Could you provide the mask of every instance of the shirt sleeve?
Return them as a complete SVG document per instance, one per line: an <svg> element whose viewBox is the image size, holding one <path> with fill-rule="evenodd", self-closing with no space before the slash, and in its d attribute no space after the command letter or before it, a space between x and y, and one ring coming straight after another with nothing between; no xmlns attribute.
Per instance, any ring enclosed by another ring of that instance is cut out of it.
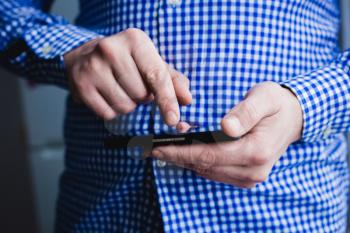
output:
<svg viewBox="0 0 350 233"><path fill-rule="evenodd" d="M282 83L282 85L290 89L297 97L302 107L304 123L303 124L302 141L311 142L330 137L335 134L344 133L350 131L350 48L338 56L334 61L329 64L312 71L306 74L295 77Z"/></svg>
<svg viewBox="0 0 350 233"><path fill-rule="evenodd" d="M67 88L67 81L64 69L63 55L69 51L87 42L100 36L94 32L72 25L62 17L49 14L44 12L41 6L46 4L37 4L30 0L25 1L23 0L0 0L0 61L2 65L14 72L36 82L52 84Z"/></svg>

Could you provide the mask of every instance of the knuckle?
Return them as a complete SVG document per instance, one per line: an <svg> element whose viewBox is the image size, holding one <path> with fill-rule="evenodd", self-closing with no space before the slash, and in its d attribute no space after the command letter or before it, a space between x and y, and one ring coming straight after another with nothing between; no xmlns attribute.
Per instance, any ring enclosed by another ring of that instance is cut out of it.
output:
<svg viewBox="0 0 350 233"><path fill-rule="evenodd" d="M166 96L155 96L159 98L157 98L157 102L165 111L169 109L176 104L176 99L173 99Z"/></svg>
<svg viewBox="0 0 350 233"><path fill-rule="evenodd" d="M136 28L129 28L125 30L124 29L123 33L127 38L128 40L134 42L132 43L138 42L144 39L145 37L145 32L140 29Z"/></svg>
<svg viewBox="0 0 350 233"><path fill-rule="evenodd" d="M257 183L261 183L267 180L267 176L266 172L258 171L256 172L255 172L247 176L245 180L250 182Z"/></svg>
<svg viewBox="0 0 350 233"><path fill-rule="evenodd" d="M255 103L251 101L246 101L243 106L243 107L245 114L244 118L248 121L250 122L255 121L258 117L257 111L257 107Z"/></svg>
<svg viewBox="0 0 350 233"><path fill-rule="evenodd" d="M177 70L176 73L172 75L172 79L174 83L176 80L180 80L178 81L185 86L188 87L190 86L190 82L189 79L179 72Z"/></svg>
<svg viewBox="0 0 350 233"><path fill-rule="evenodd" d="M111 42L110 38L105 38L103 39L102 39L98 42L97 47L99 50L103 52L103 53L108 52L111 50Z"/></svg>
<svg viewBox="0 0 350 233"><path fill-rule="evenodd" d="M185 79L181 73L176 70L175 70L172 68L170 69L171 77L174 81L175 80L180 79L184 79L185 81Z"/></svg>
<svg viewBox="0 0 350 233"><path fill-rule="evenodd" d="M269 162L270 159L272 155L272 151L269 146L263 146L255 144L250 142L250 143L247 144L247 153L246 158L245 165L263 165Z"/></svg>
<svg viewBox="0 0 350 233"><path fill-rule="evenodd" d="M268 178L268 174L265 172L261 172L263 173L258 174L258 177L254 177L253 180L254 182L259 183L265 182Z"/></svg>
<svg viewBox="0 0 350 233"><path fill-rule="evenodd" d="M249 159L249 163L253 165L262 165L266 164L269 160L269 155L267 154L265 154L261 152L259 153L253 154Z"/></svg>
<svg viewBox="0 0 350 233"><path fill-rule="evenodd" d="M112 38L106 38L100 40L97 46L98 51L99 51L101 56L105 58L105 60L111 61L112 63L117 59L116 57L118 53L116 53L116 49L119 47L115 46L118 44L116 43L114 43Z"/></svg>
<svg viewBox="0 0 350 233"><path fill-rule="evenodd" d="M273 157L273 150L269 148L273 148L272 147L266 146L264 148L260 150L259 157L258 155L259 159L257 160L260 160L261 164L267 164L265 163L269 162L270 158Z"/></svg>
<svg viewBox="0 0 350 233"><path fill-rule="evenodd" d="M185 154L183 150L179 149L176 154L175 157L176 162L179 164L185 164L184 157L185 159Z"/></svg>
<svg viewBox="0 0 350 233"><path fill-rule="evenodd" d="M200 168L205 170L210 168L214 165L216 161L216 157L214 153L210 150L203 150L203 151L200 156Z"/></svg>
<svg viewBox="0 0 350 233"><path fill-rule="evenodd" d="M81 71L90 72L88 73L95 72L100 72L102 69L102 64L100 60L100 59L95 56L91 56L85 60L82 64L81 67Z"/></svg>
<svg viewBox="0 0 350 233"><path fill-rule="evenodd" d="M155 67L153 68L148 70L145 75L148 81L151 86L160 85L162 85L162 82L165 82L165 79L163 77L167 76L166 75L165 69L162 67Z"/></svg>

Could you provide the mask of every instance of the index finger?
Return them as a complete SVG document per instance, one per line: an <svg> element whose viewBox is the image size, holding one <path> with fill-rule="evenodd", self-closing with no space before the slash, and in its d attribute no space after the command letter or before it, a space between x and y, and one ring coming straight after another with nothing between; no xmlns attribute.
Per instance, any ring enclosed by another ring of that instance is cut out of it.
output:
<svg viewBox="0 0 350 233"><path fill-rule="evenodd" d="M177 146L174 145L158 147L152 151L151 156L153 157L180 165L188 164L192 164L197 167L204 169L208 169L214 166L235 165L249 165L251 156L250 157L251 151L248 141L244 137L239 140L231 142L225 142L214 144L200 144Z"/></svg>
<svg viewBox="0 0 350 233"><path fill-rule="evenodd" d="M150 39L144 43L142 43L142 46L138 46L133 49L132 54L134 60L147 86L153 94L161 112L164 119L167 124L172 126L177 124L179 120L179 105L174 88L170 74L165 62L163 61Z"/></svg>

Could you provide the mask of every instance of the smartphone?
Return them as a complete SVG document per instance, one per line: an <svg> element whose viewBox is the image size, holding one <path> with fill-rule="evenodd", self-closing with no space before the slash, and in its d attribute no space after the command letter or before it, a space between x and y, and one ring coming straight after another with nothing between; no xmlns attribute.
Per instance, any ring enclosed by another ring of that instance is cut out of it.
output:
<svg viewBox="0 0 350 233"><path fill-rule="evenodd" d="M221 131L206 131L204 132L196 132L188 133L173 135L166 134L152 135L130 136L123 136L113 135L106 138L105 143L105 147L109 149L134 148L139 147L149 150L156 147L160 146L173 145L179 145L204 144L225 142L238 140L240 138L231 137L227 135Z"/></svg>

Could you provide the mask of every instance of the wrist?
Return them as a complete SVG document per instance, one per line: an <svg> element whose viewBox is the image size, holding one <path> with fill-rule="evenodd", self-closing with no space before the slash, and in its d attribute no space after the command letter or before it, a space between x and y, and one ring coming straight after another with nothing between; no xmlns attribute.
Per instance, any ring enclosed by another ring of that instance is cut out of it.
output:
<svg viewBox="0 0 350 233"><path fill-rule="evenodd" d="M70 68L74 62L75 60L76 62L77 57L85 55L91 53L95 48L98 43L102 38L97 38L89 41L79 47L72 50L68 52L63 56L65 65L65 67Z"/></svg>
<svg viewBox="0 0 350 233"><path fill-rule="evenodd" d="M303 117L302 108L299 101L297 97L288 87L282 86L282 87L284 95L282 106L283 104L285 106L288 113L290 116L292 126L293 124L292 131L292 139L291 137L292 142L294 142L300 140L301 138L303 127Z"/></svg>

